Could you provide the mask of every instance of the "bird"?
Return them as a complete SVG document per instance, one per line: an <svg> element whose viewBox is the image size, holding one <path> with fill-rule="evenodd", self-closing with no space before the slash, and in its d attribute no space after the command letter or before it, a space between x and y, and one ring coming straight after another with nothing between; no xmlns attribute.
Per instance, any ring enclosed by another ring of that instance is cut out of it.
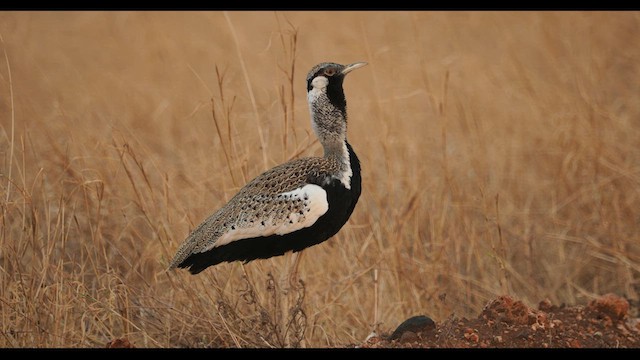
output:
<svg viewBox="0 0 640 360"><path fill-rule="evenodd" d="M306 78L307 96L312 128L324 150L323 156L307 157L290 160L266 171L250 181L224 205L193 229L177 250L168 269L183 268L195 275L210 267L223 262L241 261L245 264L256 259L264 259L283 255L290 251L295 253L328 240L340 230L350 217L361 194L361 168L359 159L347 139L347 111L343 83L345 76L354 70L366 66L367 62L357 62L346 65L330 62L322 62L311 68Z"/></svg>

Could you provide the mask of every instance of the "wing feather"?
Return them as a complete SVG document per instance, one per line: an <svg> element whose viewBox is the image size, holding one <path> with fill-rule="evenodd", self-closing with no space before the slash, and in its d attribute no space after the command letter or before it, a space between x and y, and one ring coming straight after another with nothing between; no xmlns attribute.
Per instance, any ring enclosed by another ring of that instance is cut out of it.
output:
<svg viewBox="0 0 640 360"><path fill-rule="evenodd" d="M219 246L241 239L277 234L282 235L313 225L328 209L327 194L315 180L320 179L331 170L330 165L325 158L303 158L284 163L261 174L245 185L227 204L211 215L193 230L179 248L171 263L170 268L175 268L192 254L205 252Z"/></svg>

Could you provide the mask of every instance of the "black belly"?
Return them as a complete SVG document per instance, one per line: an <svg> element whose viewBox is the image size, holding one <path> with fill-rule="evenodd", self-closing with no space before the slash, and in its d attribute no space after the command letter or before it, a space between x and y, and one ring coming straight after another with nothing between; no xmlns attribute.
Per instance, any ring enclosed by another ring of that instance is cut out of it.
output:
<svg viewBox="0 0 640 360"><path fill-rule="evenodd" d="M297 252L325 241L337 233L348 220L354 209L361 192L361 178L359 161L349 144L348 145L353 174L351 180L351 188L347 189L339 180L334 179L328 184L321 185L327 193L328 209L312 226L298 230L288 234L280 235L274 235L236 240L228 244L214 248L206 252L193 254L177 266L183 268L188 268L191 273L196 274L211 266L224 262L241 261L248 262L257 259L264 259L281 255L289 251Z"/></svg>

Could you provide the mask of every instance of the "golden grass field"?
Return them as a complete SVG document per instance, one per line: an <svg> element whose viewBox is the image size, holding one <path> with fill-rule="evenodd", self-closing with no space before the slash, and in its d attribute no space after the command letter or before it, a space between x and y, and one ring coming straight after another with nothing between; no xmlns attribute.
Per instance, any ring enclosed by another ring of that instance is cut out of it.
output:
<svg viewBox="0 0 640 360"><path fill-rule="evenodd" d="M388 332L409 316L426 313L437 321L476 314L488 300L507 293L533 306L546 297L554 303L582 304L608 291L638 301L640 282L640 12L97 12L0 12L0 343L0 347L102 347L113 338L127 338L137 347L338 347L362 341L373 329ZM304 251L298 274L304 284L290 288L286 279L293 255L241 264L220 264L194 277L183 270L166 272L166 266L189 231L233 196L242 185L266 169L292 158L323 154L310 128L305 79L308 69L322 61L345 63L367 61L370 65L352 73L344 83L349 107L349 138L363 165L363 193L351 219L333 239Z"/></svg>

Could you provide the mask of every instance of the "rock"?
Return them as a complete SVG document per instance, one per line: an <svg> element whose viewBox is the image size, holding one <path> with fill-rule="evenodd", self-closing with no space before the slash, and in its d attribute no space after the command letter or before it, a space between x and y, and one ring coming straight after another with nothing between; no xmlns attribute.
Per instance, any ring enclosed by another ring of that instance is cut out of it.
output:
<svg viewBox="0 0 640 360"><path fill-rule="evenodd" d="M391 335L390 340L400 339L404 332L411 332L415 333L422 332L434 329L436 325L434 321L428 317L423 315L419 315L410 318L401 323Z"/></svg>

